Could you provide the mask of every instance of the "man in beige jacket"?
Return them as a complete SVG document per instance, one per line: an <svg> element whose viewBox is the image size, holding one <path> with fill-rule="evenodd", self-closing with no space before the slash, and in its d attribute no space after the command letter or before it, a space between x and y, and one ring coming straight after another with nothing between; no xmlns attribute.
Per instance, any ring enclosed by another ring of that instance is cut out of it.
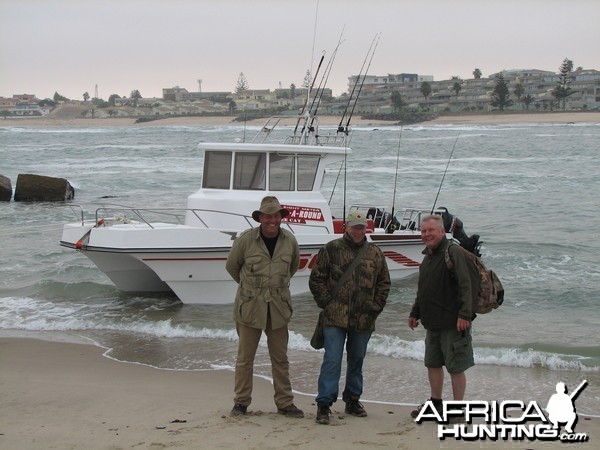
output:
<svg viewBox="0 0 600 450"><path fill-rule="evenodd" d="M274 390L274 400L279 413L287 416L300 418L304 417L303 412L294 405L289 373L289 364L287 355L288 343L288 324L292 315L291 296L288 283L299 267L299 246L293 234L280 228L281 220L290 213L286 209L282 208L277 198L272 196L265 196L262 201L259 209L253 212L252 216L261 226L244 231L236 238L226 263L226 270L238 284L234 307L234 318L239 341L235 372L235 391L234 406L231 412L234 416L246 414L252 399L253 375L253 365L258 345L263 331L266 335L268 348L271 361Z"/></svg>

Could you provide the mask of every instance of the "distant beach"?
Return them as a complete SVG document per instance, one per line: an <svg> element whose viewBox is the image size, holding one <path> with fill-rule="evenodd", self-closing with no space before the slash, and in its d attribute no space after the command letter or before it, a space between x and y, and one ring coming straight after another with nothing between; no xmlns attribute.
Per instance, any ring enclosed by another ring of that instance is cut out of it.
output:
<svg viewBox="0 0 600 450"><path fill-rule="evenodd" d="M215 126L242 125L244 122L234 121L234 116L211 116L179 117L160 119L142 123L135 123L135 118L56 118L48 117L9 118L0 121L0 127L25 127L29 128L60 127L93 127L134 126L140 127L157 126ZM557 124L600 123L600 112L576 111L571 112L507 113L444 115L433 120L420 123L428 125L453 125L468 124L491 125L514 124ZM351 120L351 126L358 127L365 127L398 126L398 122L366 119L357 116ZM340 120L339 116L319 116L320 125L337 126ZM262 126L267 119L256 119L247 123L258 126ZM294 123L298 118L290 117L289 124Z"/></svg>

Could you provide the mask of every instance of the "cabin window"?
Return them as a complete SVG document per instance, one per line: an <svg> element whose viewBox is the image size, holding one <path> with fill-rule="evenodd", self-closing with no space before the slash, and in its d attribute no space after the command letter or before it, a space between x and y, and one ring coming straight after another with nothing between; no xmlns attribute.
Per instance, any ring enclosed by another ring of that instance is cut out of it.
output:
<svg viewBox="0 0 600 450"><path fill-rule="evenodd" d="M295 191L295 165L294 156L271 154L270 157L270 172L269 189L275 191Z"/></svg>
<svg viewBox="0 0 600 450"><path fill-rule="evenodd" d="M298 191L311 191L314 185L318 166L320 158L318 156L300 155L297 157L298 163Z"/></svg>
<svg viewBox="0 0 600 450"><path fill-rule="evenodd" d="M239 153L235 155L235 159L233 189L244 190L265 190L266 188L265 184L266 156L264 153Z"/></svg>
<svg viewBox="0 0 600 450"><path fill-rule="evenodd" d="M231 164L232 158L232 152L224 152L206 151L204 161L203 181L202 186L204 188L219 189L229 189L230 185Z"/></svg>

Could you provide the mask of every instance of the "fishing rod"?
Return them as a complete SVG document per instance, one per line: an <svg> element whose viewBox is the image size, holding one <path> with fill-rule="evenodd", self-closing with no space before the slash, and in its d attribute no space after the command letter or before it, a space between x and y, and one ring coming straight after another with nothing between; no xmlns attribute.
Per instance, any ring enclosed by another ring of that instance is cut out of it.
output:
<svg viewBox="0 0 600 450"><path fill-rule="evenodd" d="M460 131L457 136L452 149L446 165L446 167L436 196L431 210L430 214L433 214L434 209L435 211L435 206L437 202L443 183L450 163L459 138L460 136Z"/></svg>
<svg viewBox="0 0 600 450"><path fill-rule="evenodd" d="M315 76L312 81L307 93L307 96L304 103L297 121L294 131L294 135L296 134L299 124L302 118L305 117L306 109L310 96L311 91L314 85L315 80L318 73L320 69L325 56L325 55L324 51L319 62ZM303 127L302 132L303 133L305 128L306 127Z"/></svg>
<svg viewBox="0 0 600 450"><path fill-rule="evenodd" d="M347 131L356 106L360 97L361 92L366 79L367 74L369 70L371 63L378 45L380 34L379 34L374 38L376 39L375 46L373 49L369 62L361 83L350 114L347 121L345 130L346 129Z"/></svg>
<svg viewBox="0 0 600 450"><path fill-rule="evenodd" d="M308 132L314 131L313 125L316 119L316 115L322 99L327 82L329 77L340 46L343 41L342 36L344 31L344 27L341 34L337 44L331 56L328 61L318 86L312 102L308 110L307 119L304 124L301 133L303 134L307 125L308 119L310 117L310 123L308 126Z"/></svg>
<svg viewBox="0 0 600 450"><path fill-rule="evenodd" d="M314 60L314 53L316 38L319 7L319 0L316 3L315 14L313 32L313 36L311 52L310 59L310 74L312 75L313 64ZM299 114L300 117L298 119L293 133L295 136L301 119L304 114L305 116L306 108L307 104L310 99L311 86L308 91L304 104ZM324 51L322 55L317 70L317 74L324 57ZM307 118L305 120L305 124L302 130L301 135L305 134L304 133ZM316 73L313 79L313 83L316 77Z"/></svg>
<svg viewBox="0 0 600 450"><path fill-rule="evenodd" d="M389 224L393 223L393 220L395 212L395 206L397 187L398 173L400 153L401 141L401 140L403 128L401 125L400 130L399 140L398 142L397 151L396 168L394 185L393 194L392 204L391 217L392 222Z"/></svg>
<svg viewBox="0 0 600 450"><path fill-rule="evenodd" d="M342 37L344 30L345 26L341 31L340 37L336 46L327 64L324 72L318 87L314 98L309 111L312 118L311 122L311 126L313 125L321 100L324 94L325 86L326 86L336 58L339 48L343 41Z"/></svg>
<svg viewBox="0 0 600 450"><path fill-rule="evenodd" d="M371 43L368 51L363 60L359 74L350 94L348 101L341 118L338 127L338 132L347 132L347 126L344 130L343 124L348 110L351 102L354 96L355 91L358 85L363 74L363 70L372 51L376 40L379 37L376 35ZM366 77L366 73L363 77L363 84ZM371 57L372 60L372 54Z"/></svg>

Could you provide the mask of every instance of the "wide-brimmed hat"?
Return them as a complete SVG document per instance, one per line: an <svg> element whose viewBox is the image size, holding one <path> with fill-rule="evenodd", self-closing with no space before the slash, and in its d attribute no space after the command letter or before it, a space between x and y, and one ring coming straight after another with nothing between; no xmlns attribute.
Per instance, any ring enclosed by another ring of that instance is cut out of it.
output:
<svg viewBox="0 0 600 450"><path fill-rule="evenodd" d="M258 210L253 211L252 217L255 221L260 222L259 217L259 213L266 214L273 214L280 211L282 218L289 215L289 211L281 206L277 198L273 196L267 196L262 199L260 206Z"/></svg>
<svg viewBox="0 0 600 450"><path fill-rule="evenodd" d="M367 220L366 215L358 211L352 210L354 211L350 211L347 217L346 222L346 226L357 226L361 225L363 226L367 226Z"/></svg>

